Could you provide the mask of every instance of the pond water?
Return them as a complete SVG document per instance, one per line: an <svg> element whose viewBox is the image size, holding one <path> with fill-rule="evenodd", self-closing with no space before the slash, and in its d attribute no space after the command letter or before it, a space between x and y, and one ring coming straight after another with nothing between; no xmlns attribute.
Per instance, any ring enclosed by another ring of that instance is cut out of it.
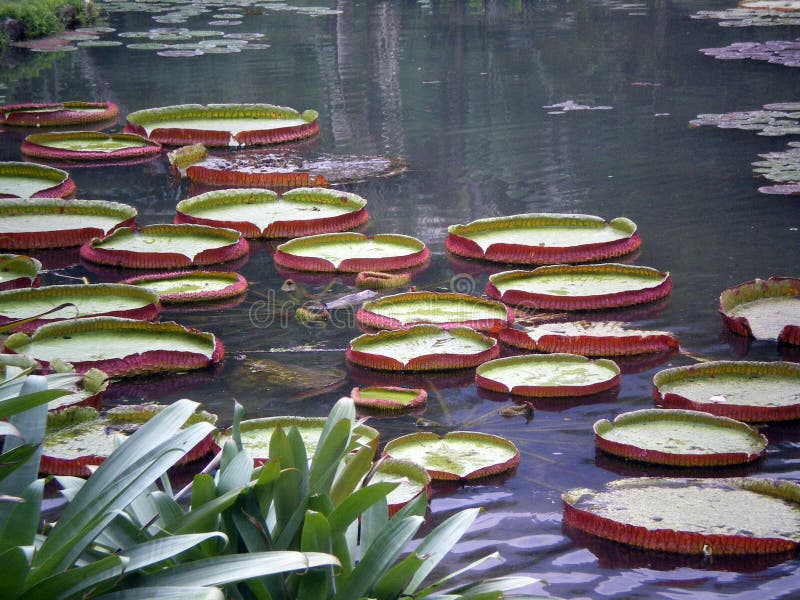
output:
<svg viewBox="0 0 800 600"><path fill-rule="evenodd" d="M689 354L712 359L780 360L777 345L727 337L715 308L722 289L758 277L800 274L800 208L796 197L759 195L750 164L760 153L783 150L791 137L764 137L748 131L687 127L696 114L756 109L770 102L798 101L798 70L762 62L716 60L697 51L741 41L792 40L800 36L798 27L724 28L712 20L690 20L693 11L729 7L733 2L656 0L636 4L613 1L329 1L330 15L298 11L279 3L228 3L242 18L218 19L221 2L177 25L153 20L164 12L111 12L107 21L118 30L101 38L129 43L149 40L117 38L117 33L170 27L264 34L263 47L232 54L160 57L156 51L100 46L53 54L14 50L0 76L5 103L32 101L109 100L118 104L122 115L145 108L183 103L266 102L319 111L322 130L316 138L291 148L302 155L377 155L402 158L406 172L343 187L368 199L367 233L396 232L420 237L433 252L429 266L413 276L417 288L481 292L489 274L502 269L448 257L443 244L447 225L522 212L572 212L633 219L644 242L634 262L671 272L674 287L668 300L621 315L638 327L674 331ZM225 364L211 371L112 386L108 402L193 398L229 424L234 398L245 406L248 418L287 414L322 415L355 385L375 383L422 383L430 392L423 427L438 432L468 428L508 437L522 450L521 466L507 477L464 486L436 486L430 506L434 523L461 507L484 506L486 512L455 549L448 568L466 564L489 551L499 550L506 562L483 570L484 576L525 572L548 582L531 588L566 598L788 598L800 593L800 562L794 557L732 560L688 558L644 552L582 536L562 528L560 493L572 487L596 487L622 476L684 473L650 469L595 455L591 426L596 420L652 405L651 380L658 369L695 362L682 353L658 365L628 365L617 392L589 399L539 402L532 416L501 417L508 400L489 399L476 390L471 373L399 379L354 369L345 363L344 348L357 331L352 310L337 311L333 323L300 325L292 317L294 308L313 298L329 299L355 291L346 278L296 276L278 271L270 257L275 244L257 243L240 271L251 284L242 303L208 312L167 311L164 318L217 333L227 348ZM170 179L165 158L133 166L70 169L80 198L122 201L138 207L140 224L170 221L188 186ZM800 429L792 423L764 428L770 442L766 460L750 468L709 473L800 479ZM73 283L67 276L110 282L131 274L70 264L72 257L50 253L46 284ZM418 415L371 421L385 441L418 429ZM19 160L19 133L7 129L0 136L0 160ZM554 112L542 107L569 101L612 109ZM289 275L299 283L292 294L280 290Z"/></svg>

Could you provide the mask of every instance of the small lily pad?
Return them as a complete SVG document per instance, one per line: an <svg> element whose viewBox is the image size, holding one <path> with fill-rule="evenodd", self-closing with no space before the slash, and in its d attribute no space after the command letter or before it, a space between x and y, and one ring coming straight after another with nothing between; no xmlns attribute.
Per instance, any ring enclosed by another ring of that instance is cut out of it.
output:
<svg viewBox="0 0 800 600"><path fill-rule="evenodd" d="M384 387L354 387L350 395L356 405L365 408L392 411L400 411L421 406L426 403L427 394L424 389L406 388L391 386Z"/></svg>
<svg viewBox="0 0 800 600"><path fill-rule="evenodd" d="M487 296L510 305L562 311L608 309L655 301L668 295L671 289L670 274L647 267L608 263L585 265L552 265L539 267L531 271L506 271L490 276L486 288Z"/></svg>
<svg viewBox="0 0 800 600"><path fill-rule="evenodd" d="M710 554L714 555L775 553L796 550L800 539L800 486L789 481L749 478L703 479L651 478L642 477L609 482L602 490L573 489L563 493L565 523L582 531L616 541L654 550L687 554Z"/></svg>
<svg viewBox="0 0 800 600"><path fill-rule="evenodd" d="M66 171L38 164L19 162L0 162L0 198L59 197L66 197L75 192L76 187L74 182Z"/></svg>
<svg viewBox="0 0 800 600"><path fill-rule="evenodd" d="M794 103L788 105L784 104L769 104L764 106L763 110L742 111L719 114L702 114L690 121L690 126L694 127L707 126L715 126L722 129L736 129L756 131L758 135L767 136L780 136L790 134L800 134L800 112L793 108Z"/></svg>
<svg viewBox="0 0 800 600"><path fill-rule="evenodd" d="M117 119L119 112L118 106L110 102L64 102L62 103L26 103L0 106L0 124L10 126L37 127L43 127L69 125L81 125Z"/></svg>
<svg viewBox="0 0 800 600"><path fill-rule="evenodd" d="M734 465L757 460L765 455L768 440L756 430L742 422L697 411L649 409L620 414L612 422L604 419L596 422L594 428L596 446L606 452L628 459L656 464L691 467Z"/></svg>
<svg viewBox="0 0 800 600"><path fill-rule="evenodd" d="M519 451L514 444L505 438L483 433L464 431L452 431L441 437L431 432L420 432L400 437L387 443L384 449L385 455L398 460L409 460L423 466L433 480L474 480L505 472L517 466L520 459Z"/></svg>
<svg viewBox="0 0 800 600"><path fill-rule="evenodd" d="M12 254L0 254L0 290L10 290L24 288L37 287L39 284L39 273L42 268L42 264L37 260L28 256Z"/></svg>
<svg viewBox="0 0 800 600"><path fill-rule="evenodd" d="M348 360L354 364L380 370L401 371L450 370L469 368L496 357L499 352L496 340L487 337L469 328L457 327L447 330L431 325L417 325L404 330L382 331L375 334L366 334L351 340L346 352Z"/></svg>
<svg viewBox="0 0 800 600"><path fill-rule="evenodd" d="M162 304L179 304L201 302L210 302L238 296L245 293L247 289L247 281L240 274L233 272L203 271L200 270L144 275L126 279L120 282L148 290L156 294Z"/></svg>
<svg viewBox="0 0 800 600"><path fill-rule="evenodd" d="M356 275L354 283L357 288L372 290L389 290L399 288L408 285L411 280L411 273L390 273L379 271L361 271Z"/></svg>
<svg viewBox="0 0 800 600"><path fill-rule="evenodd" d="M718 311L726 325L737 334L760 339L773 340L794 345L800 345L800 278L772 277L766 280L757 279L724 290L720 296Z"/></svg>
<svg viewBox="0 0 800 600"><path fill-rule="evenodd" d="M800 66L800 40L790 41L780 41L776 40L762 43L752 42L737 42L725 47L715 48L704 48L699 51L704 54L720 60L738 60L749 59L767 62L771 64L778 64L793 67Z"/></svg>
<svg viewBox="0 0 800 600"><path fill-rule="evenodd" d="M188 224L169 225L165 224L143 226L137 231L123 226L104 238L96 238L81 247L81 257L88 261L108 265L130 268L172 268L196 265L206 265L225 262L244 256L248 250L247 241L235 230Z"/></svg>
<svg viewBox="0 0 800 600"><path fill-rule="evenodd" d="M431 477L424 468L415 462L408 460L389 459L381 460L370 479L368 484L383 483L396 483L397 487L388 494L386 498L390 517L394 515L398 510L422 493L429 497L430 491Z"/></svg>
<svg viewBox="0 0 800 600"><path fill-rule="evenodd" d="M476 371L476 385L489 391L534 397L571 397L595 394L612 388L618 385L620 380L620 369L613 361L606 359L591 360L584 356L564 353L516 356L488 361L479 366Z"/></svg>
<svg viewBox="0 0 800 600"><path fill-rule="evenodd" d="M764 186L758 190L763 193L774 193L791 194L800 193L800 143L790 141L788 150L777 152L772 152L758 155L762 160L752 163L756 175L776 184L772 186Z"/></svg>
<svg viewBox="0 0 800 600"><path fill-rule="evenodd" d="M23 154L41 159L52 160L85 161L95 162L130 161L145 158L153 158L160 154L162 145L135 134L108 134L90 131L58 132L32 134L26 137L20 149Z"/></svg>

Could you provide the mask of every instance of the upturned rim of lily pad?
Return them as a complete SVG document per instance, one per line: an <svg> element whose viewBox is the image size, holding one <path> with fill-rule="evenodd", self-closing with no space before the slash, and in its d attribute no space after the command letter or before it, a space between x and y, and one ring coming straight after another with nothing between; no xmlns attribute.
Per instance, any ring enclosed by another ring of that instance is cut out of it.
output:
<svg viewBox="0 0 800 600"><path fill-rule="evenodd" d="M426 403L427 393L424 389L393 386L370 386L368 387L354 387L350 394L356 406L387 411L402 411L408 409L413 409L422 406ZM410 399L406 402L402 403L392 399L393 395L402 395Z"/></svg>
<svg viewBox="0 0 800 600"><path fill-rule="evenodd" d="M346 359L353 364L377 370L392 371L432 371L466 369L478 365L499 355L498 341L468 327L456 327L445 329L432 325L415 325L406 329L394 330L383 330L376 333L367 333L352 339L347 346ZM392 357L368 350L364 347L407 337L419 336L442 333L457 337L469 338L480 343L483 349L477 352L467 353L441 353L429 352L417 355L404 362Z"/></svg>
<svg viewBox="0 0 800 600"><path fill-rule="evenodd" d="M598 510L592 510L592 499L599 494L606 492L624 494L627 489L647 488L662 489L670 488L709 487L724 493L728 490L742 490L792 504L800 504L800 485L786 480L759 478L729 478L693 479L640 477L610 481L601 491L582 488L572 489L562 493L564 522L577 529L607 539L652 550L686 554L704 554L710 551L713 555L781 553L796 550L799 541L786 537L755 537L753 533L721 534L667 528L659 519L653 519L651 525L643 526L622 521L626 511L618 510L620 519L614 519L597 514ZM662 509L685 513L688 527L693 525L691 507L673 506L668 502ZM726 516L717 512L717 518ZM697 502L708 501L700 497Z"/></svg>
<svg viewBox="0 0 800 600"><path fill-rule="evenodd" d="M34 258L28 256L15 254L0 254L0 273L9 272L13 268L18 276L4 281L0 280L0 290L11 290L25 288L34 288L39 286L39 274L42 270L42 266L41 262Z"/></svg>
<svg viewBox="0 0 800 600"><path fill-rule="evenodd" d="M354 285L360 289L367 289L377 291L395 289L409 284L411 280L411 274L403 272L397 273L398 272L391 273L380 271L371 271L361 271L356 274Z"/></svg>
<svg viewBox="0 0 800 600"><path fill-rule="evenodd" d="M445 244L446 249L456 255L495 262L534 265L576 263L582 263L617 257L633 252L640 247L641 241L634 222L624 217L619 217L609 221L593 215L561 213L530 213L507 216L479 219L464 225L460 224L449 226ZM622 235L616 240L561 246L551 246L516 243L495 242L484 249L469 236L473 234L496 230L548 228L549 227L572 227L576 230L607 227L619 231Z"/></svg>
<svg viewBox="0 0 800 600"><path fill-rule="evenodd" d="M119 109L117 105L111 102L96 102L68 101L59 103L27 103L9 104L0 106L0 125L27 127L41 127L75 125L101 122L117 118L119 114Z"/></svg>
<svg viewBox="0 0 800 600"><path fill-rule="evenodd" d="M650 267L611 263L580 265L549 265L538 267L530 271L517 270L505 271L491 275L486 285L486 293L488 297L513 306L562 311L596 310L622 307L652 302L666 296L670 293L672 285L669 272L662 272ZM497 285L511 281L554 275L562 276L593 274L617 274L652 279L652 285L642 288L604 294L566 295L531 292L512 288L501 293Z"/></svg>
<svg viewBox="0 0 800 600"><path fill-rule="evenodd" d="M767 377L773 375L796 379L800 388L800 364L781 361L768 362L752 361L712 361L697 364L666 369L655 374L653 378L653 397L656 404L665 408L701 411L717 416L726 417L746 422L768 422L800 419L800 400L793 404L786 404L779 406L761 406L753 404L732 404L721 401L714 401L712 395L707 402L700 402L672 392L663 392L660 388L676 381L702 379L706 378L712 381L720 376L741 376L745 381L760 376Z"/></svg>
<svg viewBox="0 0 800 600"><path fill-rule="evenodd" d="M765 456L768 441L766 437L751 426L731 418L716 416L700 411L673 409L643 409L620 414L611 421L604 419L596 421L593 426L596 447L605 452L626 459L655 464L686 467L703 467L737 465L755 461ZM705 452L691 451L691 447L682 451L668 452L657 448L609 439L608 435L613 431L629 426L654 423L665 422L672 432L674 426L683 423L693 423L744 434L752 442L753 448L740 451L716 452Z"/></svg>
<svg viewBox="0 0 800 600"><path fill-rule="evenodd" d="M787 297L797 297L800 293L800 278L790 277L770 277L764 280L758 278L726 289L720 294L718 311L725 325L736 334L749 337L755 337L747 317L734 315L730 312L739 305L768 298ZM793 345L800 345L800 323L788 323L779 331L778 342Z"/></svg>
<svg viewBox="0 0 800 600"><path fill-rule="evenodd" d="M490 391L528 397L567 397L586 396L606 391L620 384L620 369L614 361L602 358L590 359L582 355L563 353L524 355L500 358L483 363L476 370L475 381L477 386ZM492 377L492 370L508 368L510 366L538 365L545 366L549 363L566 363L578 368L593 365L608 372L608 377L601 379L596 378L580 384L559 383L542 385L520 384L509 385Z"/></svg>
<svg viewBox="0 0 800 600"><path fill-rule="evenodd" d="M443 469L430 467L421 460L416 462L426 470L433 480L458 481L470 481L500 474L515 468L520 463L520 453L517 447L509 440L500 436L480 432L468 431L450 431L441 436L432 432L424 431L410 434L389 441L384 448L383 455L393 458L392 451L402 446L439 442L444 443L451 440L465 440L471 442L476 446L483 444L493 446L498 446L511 453L511 457L504 461L486 466L480 466L462 475Z"/></svg>
<svg viewBox="0 0 800 600"><path fill-rule="evenodd" d="M237 230L191 224L153 224L134 229L127 227L121 227L101 238L94 238L81 246L80 256L87 261L116 267L150 269L173 268L192 266L202 266L226 262L242 257L248 253L248 242ZM225 244L203 250L192 257L179 252L141 252L126 250L102 248L104 243L116 241L120 238L126 236L154 234L170 234L176 236L189 236L194 233L208 237L216 237Z"/></svg>
<svg viewBox="0 0 800 600"><path fill-rule="evenodd" d="M431 483L432 479L429 473L420 465L415 462L408 460L389 458L388 457L378 463L368 483L375 483L375 478L381 473L393 476L397 476L406 481L414 484L419 487L418 492L407 498L400 501L392 501L393 491L387 497L388 516L391 518L401 508L422 494L424 494L429 500L431 493Z"/></svg>
<svg viewBox="0 0 800 600"><path fill-rule="evenodd" d="M90 225L52 230L9 232L0 234L0 248L16 250L25 249L60 248L71 246L80 246L95 237L106 235L121 227L134 227L137 210L132 206L116 202L99 200L65 200L61 198L0 198L0 219L5 215L37 214L74 215L100 215L118 218L118 222L106 230L99 227Z"/></svg>
<svg viewBox="0 0 800 600"><path fill-rule="evenodd" d="M69 196L75 192L77 186L66 171L54 167L32 163L17 161L8 161L0 163L0 176L12 177L16 176L23 177L37 177L54 182L52 186L34 193L32 197L41 198L63 198ZM0 193L0 198L20 198L17 194Z"/></svg>
<svg viewBox="0 0 800 600"><path fill-rule="evenodd" d="M512 309L499 302L453 292L414 291L385 296L365 302L356 312L356 320L363 326L376 329L405 329L411 326L421 324L431 324L444 329L456 327L467 327L481 331L494 331L513 322L514 318ZM435 322L424 319L407 323L403 323L398 319L381 313L381 309L389 305L402 304L406 302L414 303L423 302L434 304L438 302L455 303L466 306L472 305L487 311L492 311L497 314L493 317L486 317L464 314L463 320L442 322Z"/></svg>
<svg viewBox="0 0 800 600"><path fill-rule="evenodd" d="M257 187L273 189L287 189L305 187L327 188L329 184L328 180L322 175L313 175L307 172L298 171L276 172L260 172L229 169L218 169L200 164L194 164L186 167L186 175L192 182L207 186L230 188L235 187Z"/></svg>
<svg viewBox="0 0 800 600"><path fill-rule="evenodd" d="M204 193L181 201L177 204L175 222L201 224L239 230L246 238L294 238L311 235L337 232L357 227L365 222L369 216L366 210L367 200L355 194L326 188L311 188L305 187L291 190L279 195L271 190L260 188L248 188L217 190ZM348 208L347 212L339 215L306 219L281 219L273 221L263 228L251 221L218 219L201 216L195 213L204 209L246 205L253 207L253 213L257 213L259 204L280 204L307 204L312 211L315 205L328 205Z"/></svg>
<svg viewBox="0 0 800 600"><path fill-rule="evenodd" d="M610 328L604 332L599 327L597 333L592 332L593 326L600 325L591 322L577 321L578 322L546 323L530 326L504 327L499 331L498 338L501 342L512 347L532 351L551 353L569 353L590 356L633 356L647 354L672 353L679 349L679 340L669 332L628 329L620 322L610 322L601 324L618 327L620 333L615 335L614 329ZM575 332L551 330L547 328L574 325ZM533 335L537 330L541 331L539 335Z"/></svg>
<svg viewBox="0 0 800 600"><path fill-rule="evenodd" d="M74 298L79 296L92 297L126 297L143 302L141 307L94 313L84 316L74 313L68 316L58 317L47 315L22 323L11 331L29 332L49 323L85 318L108 316L147 321L151 321L157 317L161 309L158 295L148 290L129 285L108 283L63 285L0 291L0 327L19 319L3 314L3 305L7 302L41 301L45 299L50 299L54 308L65 302L65 298Z"/></svg>
<svg viewBox="0 0 800 600"><path fill-rule="evenodd" d="M164 145L179 146L201 143L206 146L223 147L281 143L310 137L318 133L320 126L318 122L318 113L310 109L301 113L290 107L254 103L252 104L193 104L175 105L141 110L128 114L124 131L138 134L156 141ZM184 127L154 128L148 136L145 125L182 118L224 119L233 117L246 119L267 118L301 119L305 122L301 125L287 126L278 128L246 130L236 134L226 130L209 130Z"/></svg>
<svg viewBox="0 0 800 600"><path fill-rule="evenodd" d="M155 157L161 153L161 144L139 135L128 133L108 133L92 131L69 131L67 132L58 132L36 133L28 135L23 142L20 148L22 154L39 159L62 161L82 161L94 163L108 163L118 161L124 161ZM91 149L83 150L78 150L59 147L58 142L85 141L89 143L96 141L107 141L125 145L123 147L109 151Z"/></svg>
<svg viewBox="0 0 800 600"><path fill-rule="evenodd" d="M146 283L174 280L197 280L220 279L230 282L223 287L211 290L167 293L154 292L162 304L176 304L215 301L235 297L243 294L247 291L248 283L246 279L237 272L196 270L198 271L183 271L141 275L121 280L120 284L127 284L146 289Z"/></svg>
<svg viewBox="0 0 800 600"><path fill-rule="evenodd" d="M422 241L410 236L399 234L378 234L371 236L355 232L342 232L307 236L290 240L279 245L273 257L276 264L289 269L301 271L358 273L362 271L378 269L390 271L410 268L421 265L429 259L430 251ZM353 257L342 260L337 266L329 260L318 256L298 256L293 251L322 243L361 243L369 241L385 242L408 247L414 251L408 254L383 257Z"/></svg>
<svg viewBox="0 0 800 600"><path fill-rule="evenodd" d="M102 428L107 436L114 435L114 425L142 425L166 407L166 405L148 403L144 404L116 406L101 414L95 407L81 406L70 406L56 413L48 413L48 431L45 435L45 445L47 440L47 434L52 435L60 430L84 423L96 422L98 428ZM92 472L91 466L98 466L109 456L97 453L97 448L87 449L86 453L79 456L67 457L48 454L45 447L40 458L39 472L50 475L85 477L90 476ZM208 455L219 451L213 430L182 457L174 466L179 466L187 464ZM207 422L215 426L217 415L198 408L187 420L186 426L199 422Z"/></svg>
<svg viewBox="0 0 800 600"><path fill-rule="evenodd" d="M100 369L110 377L121 377L169 371L179 371L204 368L222 361L224 354L224 348L220 339L213 334L186 327L174 322L151 322L115 317L92 317L84 319L57 322L41 326L29 336L23 333L12 334L5 341L5 348L14 353L24 354L27 346L38 341L96 331L110 331L123 332L129 330L152 332L154 336L162 337L168 335L190 336L205 342L208 348L206 353L169 350L146 350L122 357L87 361L71 361L69 356L59 357L72 364L76 371L82 373L92 368ZM37 361L49 368L49 362L34 357Z"/></svg>

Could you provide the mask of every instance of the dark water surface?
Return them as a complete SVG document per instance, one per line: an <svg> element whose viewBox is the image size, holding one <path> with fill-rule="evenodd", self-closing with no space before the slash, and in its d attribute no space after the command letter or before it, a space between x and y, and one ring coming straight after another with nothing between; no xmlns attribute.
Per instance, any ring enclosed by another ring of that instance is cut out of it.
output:
<svg viewBox="0 0 800 600"><path fill-rule="evenodd" d="M442 249L446 226L479 218L525 212L570 212L629 217L638 224L643 243L635 263L671 271L674 285L669 301L628 316L636 326L675 331L685 351L711 359L780 360L776 344L726 338L715 306L723 288L758 277L800 274L800 209L797 198L760 195L749 165L760 153L784 149L788 138L760 137L751 132L687 128L696 114L755 109L768 102L800 100L800 70L750 61L716 61L697 50L742 41L798 38L800 31L786 28L732 29L688 18L695 10L721 8L734 3L654 0L629 9L614 1L330 2L341 13L317 17L258 4L225 31L263 32L271 48L226 55L168 58L122 47L81 49L56 55L14 51L15 67L0 71L5 102L105 99L118 103L123 114L150 107L193 102L265 102L319 110L322 129L317 139L299 146L299 152L399 156L409 165L404 175L346 186L369 200L368 233L397 232L418 236L432 248L432 263L414 279L418 288L482 292L490 267L453 260ZM664 473L595 455L591 426L598 419L652 406L651 379L660 368L694 362L681 354L660 365L631 367L615 396L538 404L532 419L500 416L503 404L479 396L469 372L461 377L428 377L422 382L430 393L425 418L433 431L472 429L509 437L522 451L521 465L511 476L474 485L436 487L431 504L434 522L463 507L484 506L487 512L456 548L450 566L465 564L496 548L507 561L484 571L488 575L525 572L548 582L533 588L567 598L791 598L800 595L800 564L796 558L727 560L663 556L580 536L562 528L560 492L572 487L596 487L619 477ZM345 280L296 278L302 286L294 299L279 290L285 276L276 271L267 244L257 242L241 273L250 281L250 292L238 306L207 312L168 311L164 317L214 332L226 343L226 362L215 371L113 387L109 395L122 401L196 399L229 424L233 397L245 406L248 417L288 414L322 415L354 385L382 379L347 367L343 349L358 332L347 311L326 327L302 327L291 318L293 307L331 286L325 298L354 291ZM127 202L139 208L139 224L170 221L177 201L187 196L187 186L170 181L164 159L142 165L70 170L80 197ZM800 479L800 430L793 423L765 428L770 444L766 460L750 469L720 472ZM147 12L112 13L108 21L121 32L162 27ZM61 274L117 281L123 274L71 266L47 275L47 283L70 283ZM415 416L373 421L385 440L416 430ZM570 100L614 109L552 115L542 106ZM18 160L20 138L8 131L0 135L0 160ZM194 17L181 26L210 30L211 13ZM277 381L270 370L293 372L292 381ZM250 361L270 361L255 372Z"/></svg>

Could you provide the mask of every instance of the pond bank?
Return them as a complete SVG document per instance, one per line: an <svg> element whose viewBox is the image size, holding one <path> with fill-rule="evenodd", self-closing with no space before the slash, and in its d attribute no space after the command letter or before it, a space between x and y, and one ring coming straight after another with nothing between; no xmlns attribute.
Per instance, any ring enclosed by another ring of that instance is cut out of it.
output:
<svg viewBox="0 0 800 600"><path fill-rule="evenodd" d="M94 17L94 9L92 3L81 0L29 0L24 3L9 1L0 1L0 48L4 48L15 42L45 37L86 23Z"/></svg>

